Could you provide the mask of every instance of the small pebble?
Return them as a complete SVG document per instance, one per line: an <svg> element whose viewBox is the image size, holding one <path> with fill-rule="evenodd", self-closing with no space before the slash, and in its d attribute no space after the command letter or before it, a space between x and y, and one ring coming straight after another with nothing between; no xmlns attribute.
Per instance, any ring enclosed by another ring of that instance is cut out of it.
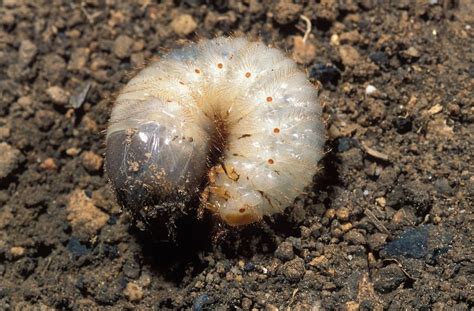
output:
<svg viewBox="0 0 474 311"><path fill-rule="evenodd" d="M350 212L348 208L341 208L336 211L336 217L341 221L347 221L349 220Z"/></svg>
<svg viewBox="0 0 474 311"><path fill-rule="evenodd" d="M247 262L243 268L243 270L247 272L251 272L251 271L255 270L255 265L253 263L249 262Z"/></svg>
<svg viewBox="0 0 474 311"><path fill-rule="evenodd" d="M405 56L405 57L415 59L420 57L420 53L416 48L412 47L411 47L401 53Z"/></svg>
<svg viewBox="0 0 474 311"><path fill-rule="evenodd" d="M138 284L143 287L146 288L151 285L152 280L151 276L148 274L145 273L141 275L138 281Z"/></svg>
<svg viewBox="0 0 474 311"><path fill-rule="evenodd" d="M324 216L330 219L334 218L336 214L336 211L334 209L330 208L331 209L327 209Z"/></svg>
<svg viewBox="0 0 474 311"><path fill-rule="evenodd" d="M45 110L40 110L35 113L34 121L38 128L44 131L48 131L53 125L55 121L56 117L55 113L51 111Z"/></svg>
<svg viewBox="0 0 474 311"><path fill-rule="evenodd" d="M359 52L353 47L349 45L343 45L339 47L339 52L342 62L345 66L350 66L348 67L354 66L360 63L360 59L361 59Z"/></svg>
<svg viewBox="0 0 474 311"><path fill-rule="evenodd" d="M241 305L243 310L250 310L251 307L253 303L252 300L246 297L245 296L242 300L242 301Z"/></svg>
<svg viewBox="0 0 474 311"><path fill-rule="evenodd" d="M67 214L67 219L71 224L74 232L83 236L94 236L102 227L106 225L109 218L109 216L94 205L94 201L87 197L84 191L77 188L69 197L68 203L66 208Z"/></svg>
<svg viewBox="0 0 474 311"><path fill-rule="evenodd" d="M186 36L192 33L196 30L197 26L196 22L192 16L188 14L183 14L173 19L170 26L175 33L180 36Z"/></svg>
<svg viewBox="0 0 474 311"><path fill-rule="evenodd" d="M132 66L136 67L140 67L145 65L145 63L146 63L144 54L141 52L137 53L134 53L132 54L130 59Z"/></svg>
<svg viewBox="0 0 474 311"><path fill-rule="evenodd" d="M79 154L81 150L77 148L73 147L66 149L66 154L69 156L73 156L73 157L78 155Z"/></svg>
<svg viewBox="0 0 474 311"><path fill-rule="evenodd" d="M10 136L11 132L11 131L10 127L4 126L2 127L0 127L0 140L5 140Z"/></svg>
<svg viewBox="0 0 474 311"><path fill-rule="evenodd" d="M205 306L211 303L212 303L212 299L207 295L205 294L203 294L195 298L194 303L193 301L192 311L203 311Z"/></svg>
<svg viewBox="0 0 474 311"><path fill-rule="evenodd" d="M20 45L19 52L19 62L20 62L22 66L27 66L32 62L36 55L38 50L36 46L32 41L28 40L23 40Z"/></svg>
<svg viewBox="0 0 474 311"><path fill-rule="evenodd" d="M370 60L371 60L375 63L380 66L385 66L387 65L389 61L388 57L384 52L378 51L377 52L371 53L369 56Z"/></svg>
<svg viewBox="0 0 474 311"><path fill-rule="evenodd" d="M348 242L350 243L348 244L359 245L364 245L366 244L366 240L364 235L357 230L353 229L354 230L351 230L344 235L344 240Z"/></svg>
<svg viewBox="0 0 474 311"><path fill-rule="evenodd" d="M352 223L346 223L342 225L341 224L340 228L344 233L349 231L349 230L353 228L353 227Z"/></svg>
<svg viewBox="0 0 474 311"><path fill-rule="evenodd" d="M20 258L17 262L16 269L17 273L25 278L32 274L35 270L37 266L37 262L33 259L28 257Z"/></svg>
<svg viewBox="0 0 474 311"><path fill-rule="evenodd" d="M325 264L329 261L328 260L323 254L322 256L320 256L313 258L309 264L310 265L315 267L324 265Z"/></svg>
<svg viewBox="0 0 474 311"><path fill-rule="evenodd" d="M290 281L292 282L296 282L300 281L303 277L305 273L305 271L304 260L298 257L288 262L287 262L281 267L281 271L284 276Z"/></svg>
<svg viewBox="0 0 474 311"><path fill-rule="evenodd" d="M85 245L81 244L77 237L71 237L68 242L66 246L67 249L76 257L84 256L88 254L91 251Z"/></svg>
<svg viewBox="0 0 474 311"><path fill-rule="evenodd" d="M6 143L0 143L0 180L6 177L16 169L21 161L21 152L17 149L13 147Z"/></svg>
<svg viewBox="0 0 474 311"><path fill-rule="evenodd" d="M421 258L428 254L428 242L429 226L421 226L421 227L410 229L403 232L399 237L384 246L382 253L388 256L401 256L411 258Z"/></svg>
<svg viewBox="0 0 474 311"><path fill-rule="evenodd" d="M123 292L125 296L129 301L133 302L140 301L142 298L143 300L143 291L142 287L132 282L129 282Z"/></svg>
<svg viewBox="0 0 474 311"><path fill-rule="evenodd" d="M41 62L42 68L42 72L47 80L53 83L59 83L63 82L63 79L66 73L66 63L60 55L56 54L48 54L43 58Z"/></svg>
<svg viewBox="0 0 474 311"><path fill-rule="evenodd" d="M388 237L388 235L384 233L375 233L369 236L368 237L368 244L371 250L377 251L385 244Z"/></svg>
<svg viewBox="0 0 474 311"><path fill-rule="evenodd" d="M268 311L279 311L278 307L274 306L276 305L270 304L266 304L265 307L265 309L263 310Z"/></svg>
<svg viewBox="0 0 474 311"><path fill-rule="evenodd" d="M399 117L394 120L394 125L396 129L399 134L405 134L411 131L412 129L412 120L409 118L401 117Z"/></svg>
<svg viewBox="0 0 474 311"><path fill-rule="evenodd" d="M25 248L24 248L20 246L14 246L10 248L10 253L14 259L16 259L22 257L25 253Z"/></svg>
<svg viewBox="0 0 474 311"><path fill-rule="evenodd" d="M439 178L434 182L434 186L437 192L440 194L449 196L454 194L454 190L453 189L450 185L448 180L445 178Z"/></svg>
<svg viewBox="0 0 474 311"><path fill-rule="evenodd" d="M362 36L361 35L357 30L353 30L353 31L342 33L339 37L339 42L342 44L356 44L362 40Z"/></svg>
<svg viewBox="0 0 474 311"><path fill-rule="evenodd" d="M52 158L47 158L40 164L40 168L45 169L43 170L53 171L57 169L57 166L55 160Z"/></svg>
<svg viewBox="0 0 474 311"><path fill-rule="evenodd" d="M365 94L369 96L375 93L376 91L377 93L377 88L372 85L368 85L365 90Z"/></svg>
<svg viewBox="0 0 474 311"><path fill-rule="evenodd" d="M442 111L443 110L443 106L439 104L437 104L435 105L429 109L428 109L427 113L430 115L434 115Z"/></svg>
<svg viewBox="0 0 474 311"><path fill-rule="evenodd" d="M386 199L383 197L379 197L375 199L375 201L377 204L378 205L383 208L386 206Z"/></svg>
<svg viewBox="0 0 474 311"><path fill-rule="evenodd" d="M115 39L113 47L113 52L118 58L123 59L130 56L132 51L133 40L128 36L126 35L120 35Z"/></svg>
<svg viewBox="0 0 474 311"><path fill-rule="evenodd" d="M381 293L387 293L391 292L399 287L403 283L407 280L407 276L400 268L397 264L392 264L375 272L373 277L374 289Z"/></svg>
<svg viewBox="0 0 474 311"><path fill-rule="evenodd" d="M347 151L354 147L356 147L358 146L358 142L353 138L349 137L339 137L337 140L337 152L340 153Z"/></svg>
<svg viewBox="0 0 474 311"><path fill-rule="evenodd" d="M91 151L85 151L82 155L82 163L86 170L91 173L95 173L99 171L101 168L103 164L103 158L99 155Z"/></svg>
<svg viewBox="0 0 474 311"><path fill-rule="evenodd" d="M461 110L459 105L455 103L450 103L447 108L448 108L449 113L454 116L455 116L459 115Z"/></svg>
<svg viewBox="0 0 474 311"><path fill-rule="evenodd" d="M71 55L67 68L70 70L77 71L82 70L85 66L89 58L90 50L89 48L76 48Z"/></svg>
<svg viewBox="0 0 474 311"><path fill-rule="evenodd" d="M275 257L285 262L286 261L292 260L294 257L293 245L291 242L285 241L278 246L278 247L275 252Z"/></svg>
<svg viewBox="0 0 474 311"><path fill-rule="evenodd" d="M294 3L290 0L279 0L276 4L272 11L273 11L273 17L276 22L281 25L285 25L294 22L298 19L301 14L303 8L302 5Z"/></svg>
<svg viewBox="0 0 474 311"><path fill-rule="evenodd" d="M358 302L354 301L350 301L345 303L346 311L359 311L360 309L360 304Z"/></svg>
<svg viewBox="0 0 474 311"><path fill-rule="evenodd" d="M18 6L21 4L21 1L13 0L4 0L3 2L3 6L10 9Z"/></svg>
<svg viewBox="0 0 474 311"><path fill-rule="evenodd" d="M69 100L69 93L65 91L65 90L58 86L50 86L46 91L47 94L51 99L53 103L59 106L63 106L67 104Z"/></svg>

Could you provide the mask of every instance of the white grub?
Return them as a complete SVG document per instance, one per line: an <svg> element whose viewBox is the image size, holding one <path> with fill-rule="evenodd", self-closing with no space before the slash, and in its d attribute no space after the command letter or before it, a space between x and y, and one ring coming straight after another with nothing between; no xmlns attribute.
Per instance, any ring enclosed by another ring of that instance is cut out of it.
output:
<svg viewBox="0 0 474 311"><path fill-rule="evenodd" d="M282 212L310 184L317 169L317 164L323 155L324 131L316 89L307 79L305 74L297 68L296 64L277 49L270 48L260 42L251 42L243 38L230 38L220 37L212 40L205 40L173 52L148 66L129 82L119 95L113 109L107 135L108 172L114 186L124 185L123 180L114 181L116 171L121 173L120 178L131 179L129 175L132 160L126 153L135 152L133 158L154 163L139 164L131 174L138 171L143 167L154 168L156 182L146 181L146 187L161 187L158 193L166 193L173 187L190 192L207 179L207 184L201 194L202 205L230 225L243 225L259 221L264 216ZM117 154L112 137L118 133L137 133L140 140L123 143L124 147ZM138 157L135 149L138 145L148 156ZM216 151L220 154L217 160L208 161Z"/></svg>

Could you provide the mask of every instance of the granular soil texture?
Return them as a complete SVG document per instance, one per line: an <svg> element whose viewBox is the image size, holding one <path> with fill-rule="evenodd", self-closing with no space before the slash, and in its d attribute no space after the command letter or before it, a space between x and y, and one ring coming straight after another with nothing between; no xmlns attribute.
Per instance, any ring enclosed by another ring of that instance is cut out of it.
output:
<svg viewBox="0 0 474 311"><path fill-rule="evenodd" d="M473 1L436 0L388 1L363 0L239 1L166 0L157 4L150 1L87 0L81 1L40 1L2 0L0 6L0 310L188 309L199 310L398 310L402 309L467 310L474 305L473 222L473 77ZM313 187L281 215L242 229L214 231L195 222L181 224L179 246L160 243L131 224L131 219L118 205L103 172L104 135L114 95L145 62L191 40L219 35L245 35L289 52L319 89L328 131L327 153Z"/></svg>

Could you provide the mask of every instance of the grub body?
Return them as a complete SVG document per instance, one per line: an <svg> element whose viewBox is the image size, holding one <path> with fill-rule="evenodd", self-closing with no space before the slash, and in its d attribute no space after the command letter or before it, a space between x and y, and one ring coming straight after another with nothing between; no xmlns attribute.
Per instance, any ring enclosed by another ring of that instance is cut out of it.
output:
<svg viewBox="0 0 474 311"><path fill-rule="evenodd" d="M196 197L201 197L201 205L229 225L243 225L259 221L264 216L282 212L311 182L323 153L324 128L320 119L321 112L316 90L292 60L276 49L269 48L260 42L250 42L242 38L221 38L201 42L173 52L143 70L125 86L118 97L113 110L107 134L107 170L112 183L124 205L136 214L149 213L159 206L173 202L186 205Z"/></svg>

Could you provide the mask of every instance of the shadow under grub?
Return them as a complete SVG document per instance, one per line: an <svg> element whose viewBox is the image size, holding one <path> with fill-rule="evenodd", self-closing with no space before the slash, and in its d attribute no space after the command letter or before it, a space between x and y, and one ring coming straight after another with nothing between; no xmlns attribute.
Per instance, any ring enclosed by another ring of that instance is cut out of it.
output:
<svg viewBox="0 0 474 311"><path fill-rule="evenodd" d="M337 163L339 161L336 154L337 152L333 145L334 143L331 141L327 141L324 150L328 150L325 156L320 160L319 164L322 169L314 176L313 180L313 184L312 191L315 198L311 201L314 205L319 203L324 205L325 209L321 211L314 211L318 216L322 216L325 210L326 209L330 208L332 194L335 192L334 187L341 184Z"/></svg>
<svg viewBox="0 0 474 311"><path fill-rule="evenodd" d="M250 258L257 254L272 254L276 249L280 241L289 236L300 236L298 224L286 221L283 215L266 219L258 224L253 224L240 227L231 227L224 224L214 216L207 212L200 220L195 214L180 218L175 224L176 232L175 239L171 241L158 240L150 230L142 231L135 226L131 227L131 231L136 237L141 248L145 265L149 266L153 272L178 286L193 277L198 275L208 267L208 261L204 258L210 254L214 257L237 258Z"/></svg>
<svg viewBox="0 0 474 311"><path fill-rule="evenodd" d="M145 228L138 229L137 226L132 227L132 232L137 238L144 256L145 264L151 267L155 272L169 281L179 285L187 278L195 276L207 268L208 264L204 257L211 252L214 256L223 256L227 258L250 258L257 254L272 254L276 249L281 241L289 237L301 237L300 225L306 224L308 216L321 216L331 203L329 198L334 186L340 182L336 164L336 153L332 150L321 161L322 170L314 178L314 185L310 190L312 194L304 195L297 199L294 204L286 209L283 213L264 218L260 223L237 227L232 227L225 224L217 217L206 210L202 216L198 216L199 198L195 198L186 204L185 211L173 220L171 231L169 221L164 222L162 217L149 218ZM172 239L163 240L163 230L173 232ZM313 207L318 204L322 206L321 212ZM317 198L311 201L311 197ZM330 149L326 145L326 150Z"/></svg>
<svg viewBox="0 0 474 311"><path fill-rule="evenodd" d="M207 267L207 263L203 259L204 255L213 249L212 230L211 222L207 214L202 219L198 219L196 214L190 214L178 219L175 224L175 235L173 240L164 240L154 234L154 230L141 230L134 226L131 231L136 237L142 249L144 259L144 263L152 268L152 270L169 281L179 285L185 277L194 276L200 273ZM158 223L155 225L164 225Z"/></svg>
<svg viewBox="0 0 474 311"><path fill-rule="evenodd" d="M271 228L266 220L259 223L236 228L228 228L217 245L219 249L226 257L231 258L245 257L250 258L257 254L268 254L274 252L278 245L277 236L278 238L278 233Z"/></svg>
<svg viewBox="0 0 474 311"><path fill-rule="evenodd" d="M149 266L156 274L179 286L189 278L199 274L208 267L208 261L204 259L209 253L214 257L239 258L243 257L250 258L256 254L269 254L274 252L278 245L278 241L282 234L282 230L277 231L272 228L276 223L270 226L269 221L238 227L231 227L224 224L214 216L207 212L199 220L196 215L189 215L180 219L176 224L176 232L175 239L171 241L159 241L149 230L145 231L139 229L135 226L131 227L131 231L136 237L141 247L145 265ZM289 236L288 232L284 232L283 236Z"/></svg>

